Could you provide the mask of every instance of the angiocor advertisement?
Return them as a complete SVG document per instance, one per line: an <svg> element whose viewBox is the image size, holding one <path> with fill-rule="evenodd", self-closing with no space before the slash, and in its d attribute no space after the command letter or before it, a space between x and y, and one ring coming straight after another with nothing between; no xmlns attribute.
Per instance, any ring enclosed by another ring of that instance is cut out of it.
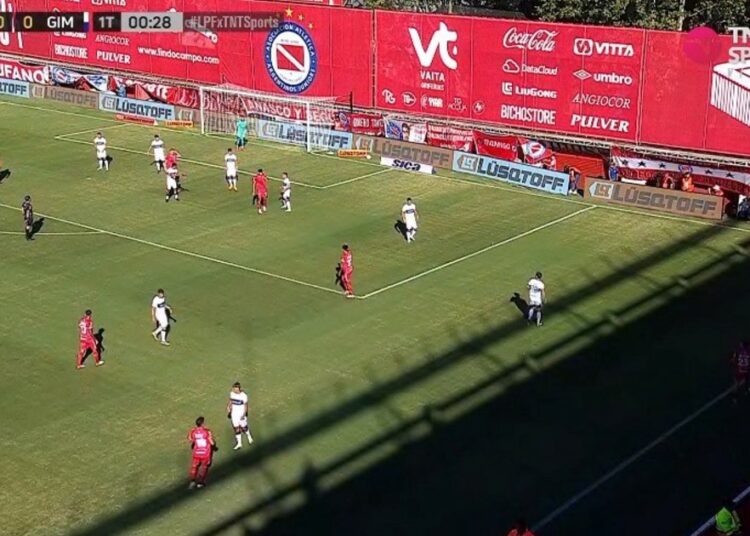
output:
<svg viewBox="0 0 750 536"><path fill-rule="evenodd" d="M260 138L267 139L279 142L305 146L307 143L307 128L300 124L279 122L263 120L259 120L256 124L256 133ZM312 129L310 132L310 142L313 147L323 147L331 149L348 149L352 148L352 134L347 132L343 132L325 129Z"/></svg>
<svg viewBox="0 0 750 536"><path fill-rule="evenodd" d="M0 94L24 98L30 98L30 84L27 82L18 81L14 80L0 79Z"/></svg>
<svg viewBox="0 0 750 536"><path fill-rule="evenodd" d="M542 168L470 153L455 152L453 160L453 170L523 186L556 194L568 195L570 180L568 174Z"/></svg>
<svg viewBox="0 0 750 536"><path fill-rule="evenodd" d="M160 103L120 97L103 94L99 96L99 108L104 111L145 117L157 120L176 120L176 115L174 106Z"/></svg>
<svg viewBox="0 0 750 536"><path fill-rule="evenodd" d="M379 156L423 164L437 168L450 169L453 161L453 151L442 148L384 138L377 138L361 135L353 135L352 147L358 149L365 149L374 154Z"/></svg>
<svg viewBox="0 0 750 536"><path fill-rule="evenodd" d="M685 216L716 220L721 220L723 216L724 198L707 195L684 193L680 191L662 189L619 182L613 182L601 180L589 180L584 190L585 198L596 201L670 213Z"/></svg>

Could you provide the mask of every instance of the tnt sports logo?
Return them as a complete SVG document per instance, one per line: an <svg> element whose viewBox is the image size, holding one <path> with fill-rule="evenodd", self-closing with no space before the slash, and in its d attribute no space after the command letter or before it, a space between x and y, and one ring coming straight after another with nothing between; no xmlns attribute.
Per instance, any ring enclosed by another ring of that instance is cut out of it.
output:
<svg viewBox="0 0 750 536"><path fill-rule="evenodd" d="M607 183L595 182L590 186L589 191L592 197L603 199L611 199L613 194L613 184Z"/></svg>
<svg viewBox="0 0 750 536"><path fill-rule="evenodd" d="M311 37L303 27L293 22L286 21L281 23L278 27L270 31L265 44L265 61L267 70L272 80L279 88L288 93L301 93L307 90L313 82L317 73L317 54L315 46Z"/></svg>

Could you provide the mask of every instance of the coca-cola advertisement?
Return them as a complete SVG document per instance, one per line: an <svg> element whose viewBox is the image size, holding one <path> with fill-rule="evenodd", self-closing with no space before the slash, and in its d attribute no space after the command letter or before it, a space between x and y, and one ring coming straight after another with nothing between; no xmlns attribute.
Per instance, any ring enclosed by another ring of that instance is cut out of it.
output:
<svg viewBox="0 0 750 536"><path fill-rule="evenodd" d="M444 117L469 117L477 120L535 129L635 141L638 130L638 101L645 32L641 30L605 28L452 16L376 12L378 51L376 104L384 108L416 111Z"/></svg>

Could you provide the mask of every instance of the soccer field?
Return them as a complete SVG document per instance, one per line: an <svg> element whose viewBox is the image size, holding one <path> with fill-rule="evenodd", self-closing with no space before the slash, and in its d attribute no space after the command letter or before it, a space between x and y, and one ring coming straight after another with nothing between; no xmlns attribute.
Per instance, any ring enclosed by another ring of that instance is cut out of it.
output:
<svg viewBox="0 0 750 536"><path fill-rule="evenodd" d="M455 175L431 176L396 171L368 163L306 153L297 148L254 141L240 156L240 193L225 190L222 157L230 141L189 132L120 123L97 112L47 103L0 99L0 158L14 174L0 186L0 281L2 374L0 381L5 472L0 494L6 534L196 534L499 534L521 513L544 534L580 534L592 527L607 527L599 534L678 534L703 521L716 498L737 490L750 442L745 407L733 408L726 395L731 376L726 359L737 341L748 334L745 296L750 289L750 229L615 210ZM219 444L206 490L187 492L188 445L184 437L198 415L204 415ZM164 176L156 174L145 152L155 132L181 151L186 190L180 202L163 203ZM105 367L75 370L78 319L86 308L94 309L95 328L104 328ZM528 327L510 299L538 269L544 273L549 302L543 328ZM224 408L232 382L241 380L250 397L250 421L256 443L237 452ZM176 318L168 348L151 339L150 299L163 286ZM334 268L344 241L354 250L356 300L345 300L334 284ZM272 177L269 212L261 218L250 208L250 173L260 166ZM405 197L414 197L422 217L416 243L407 245L394 228ZM43 224L34 242L25 242L18 207L28 193ZM102 129L114 160L109 173L97 171L92 139ZM283 213L275 201L281 172L288 171L293 181L293 213Z"/></svg>

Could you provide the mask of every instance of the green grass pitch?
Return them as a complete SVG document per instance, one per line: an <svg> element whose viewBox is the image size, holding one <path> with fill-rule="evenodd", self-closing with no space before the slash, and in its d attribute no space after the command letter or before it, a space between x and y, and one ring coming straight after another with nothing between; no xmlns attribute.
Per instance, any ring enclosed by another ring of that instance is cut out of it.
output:
<svg viewBox="0 0 750 536"><path fill-rule="evenodd" d="M743 415L723 396L731 378L725 358L747 329L748 229L613 210L456 175L417 175L256 141L239 157L242 172L262 167L274 178L287 170L293 181L293 213L283 213L274 199L279 183L272 180L269 213L260 218L250 207L250 176L241 176L238 194L226 191L221 170L228 140L188 132L118 123L98 113L39 101L0 100L0 157L14 174L0 186L0 328L3 477L0 489L3 534L410 534L501 533L520 512L534 522L546 519L541 534L566 534L618 520L605 534L630 534L642 522L686 529L703 519L717 492L734 492L740 456L750 445L750 434L734 425ZM220 442L209 487L191 495L185 489L189 453L184 434L201 413ZM155 132L182 152L186 191L181 202L164 204L162 178L144 154ZM96 328L105 328L106 366L75 371L76 323L85 308L93 309ZM224 409L231 383L239 379L250 395L250 421L257 444L235 453ZM509 299L538 270L545 273L549 302L544 328L528 328ZM157 287L165 288L176 317L170 348L161 347L150 338L150 300ZM334 286L334 268L344 241L354 250L356 300L345 300ZM422 217L416 243L407 245L393 228L405 197L414 197ZM27 192L44 224L34 243L24 241L18 207ZM109 174L97 171L91 139L102 128L114 160Z"/></svg>

